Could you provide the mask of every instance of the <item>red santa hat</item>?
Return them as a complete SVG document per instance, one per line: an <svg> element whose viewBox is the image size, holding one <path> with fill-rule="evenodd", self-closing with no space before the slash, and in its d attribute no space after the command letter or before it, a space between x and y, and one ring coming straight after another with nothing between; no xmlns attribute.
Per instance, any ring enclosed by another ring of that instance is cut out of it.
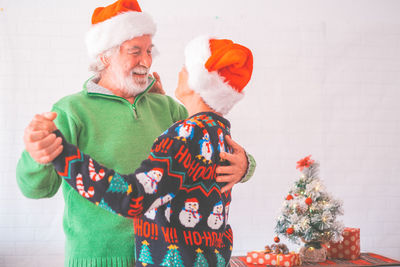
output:
<svg viewBox="0 0 400 267"><path fill-rule="evenodd" d="M89 55L91 58L95 58L101 53L108 49L121 44L125 41L129 40L133 38L148 34L153 36L156 31L156 25L149 14L142 12L137 0L119 0L114 3L105 7L99 7L94 10L92 17L92 25L86 36L86 43Z"/></svg>
<svg viewBox="0 0 400 267"><path fill-rule="evenodd" d="M188 74L188 83L191 89L197 92L202 98L211 108L220 113L225 114L244 96L242 91L249 81L251 77L253 66L253 57L251 51L247 48L228 39L217 39L206 36L200 36L189 42L185 49L185 63Z"/></svg>

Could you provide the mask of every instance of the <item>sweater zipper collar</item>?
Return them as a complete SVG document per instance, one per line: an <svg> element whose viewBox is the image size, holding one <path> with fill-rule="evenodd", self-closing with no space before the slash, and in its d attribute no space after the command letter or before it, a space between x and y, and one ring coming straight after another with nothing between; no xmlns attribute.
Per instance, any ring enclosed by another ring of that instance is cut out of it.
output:
<svg viewBox="0 0 400 267"><path fill-rule="evenodd" d="M94 76L90 78L84 83L84 90L85 88L87 94L91 96L97 96L114 99L119 100L127 104L132 108L133 114L136 119L138 118L137 111L137 103L142 96L151 89L154 84L156 82L155 78L149 77L150 83L147 88L136 96L133 104L132 104L127 100L123 97L117 96L107 89L98 85L95 81L95 77Z"/></svg>

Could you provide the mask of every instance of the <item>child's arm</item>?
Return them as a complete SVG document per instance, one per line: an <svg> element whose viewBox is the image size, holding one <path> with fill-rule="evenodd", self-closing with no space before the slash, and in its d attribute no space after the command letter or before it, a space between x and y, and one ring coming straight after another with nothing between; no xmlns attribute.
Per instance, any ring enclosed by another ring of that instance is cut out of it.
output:
<svg viewBox="0 0 400 267"><path fill-rule="evenodd" d="M120 174L99 164L88 155L82 153L79 148L66 142L60 131L55 131L56 135L63 138L63 151L53 162L54 167L59 175L84 197L103 208L126 217L136 217L171 200L184 182L185 176L183 165L173 158L178 151L186 151L186 143L164 135L155 142L148 158L142 162L140 167L133 174L125 175Z"/></svg>

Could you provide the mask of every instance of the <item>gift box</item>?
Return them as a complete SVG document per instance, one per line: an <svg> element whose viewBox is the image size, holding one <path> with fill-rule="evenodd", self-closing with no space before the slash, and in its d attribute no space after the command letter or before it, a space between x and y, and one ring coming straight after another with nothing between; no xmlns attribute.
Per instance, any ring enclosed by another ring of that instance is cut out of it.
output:
<svg viewBox="0 0 400 267"><path fill-rule="evenodd" d="M343 234L343 241L336 243L329 243L327 251L327 256L330 258L344 259L351 260L357 260L360 256L360 228L344 228Z"/></svg>
<svg viewBox="0 0 400 267"><path fill-rule="evenodd" d="M250 264L268 265L279 266L289 266L301 265L300 258L299 254L297 253L292 252L288 254L280 254L266 253L263 251L251 251L253 252L248 252L246 258L246 262Z"/></svg>

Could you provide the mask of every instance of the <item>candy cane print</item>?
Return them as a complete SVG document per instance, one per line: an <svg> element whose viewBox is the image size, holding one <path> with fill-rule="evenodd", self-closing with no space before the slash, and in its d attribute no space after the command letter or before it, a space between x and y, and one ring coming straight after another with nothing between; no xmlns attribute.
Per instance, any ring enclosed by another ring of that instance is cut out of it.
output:
<svg viewBox="0 0 400 267"><path fill-rule="evenodd" d="M88 167L90 178L94 181L99 181L103 179L105 174L104 169L100 169L99 173L96 173L93 162L93 161L90 157Z"/></svg>
<svg viewBox="0 0 400 267"><path fill-rule="evenodd" d="M85 191L84 188L82 176L80 173L76 176L76 187L78 191L80 194L81 195L86 198L90 198L93 197L94 193L94 189L93 186L89 187L88 192Z"/></svg>

